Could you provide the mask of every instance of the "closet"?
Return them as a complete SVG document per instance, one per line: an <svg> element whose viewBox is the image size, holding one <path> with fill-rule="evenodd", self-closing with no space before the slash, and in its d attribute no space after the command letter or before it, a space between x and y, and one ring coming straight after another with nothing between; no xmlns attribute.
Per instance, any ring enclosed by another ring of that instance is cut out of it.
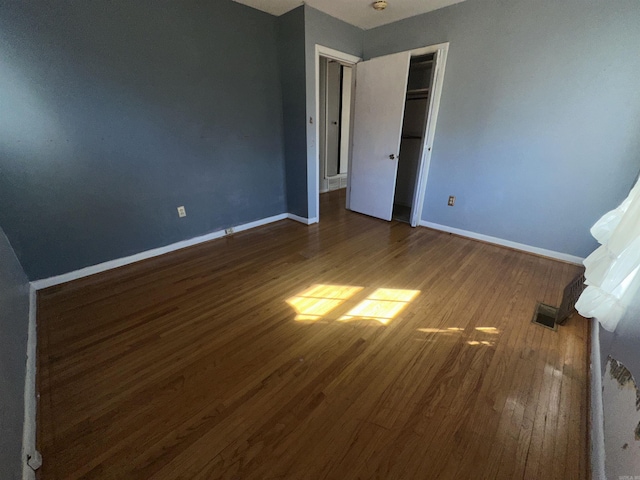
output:
<svg viewBox="0 0 640 480"><path fill-rule="evenodd" d="M425 142L426 129L433 76L434 54L411 57L410 62L402 127L393 208L393 218L400 221L410 223L412 207L416 193L418 170L423 153Z"/></svg>
<svg viewBox="0 0 640 480"><path fill-rule="evenodd" d="M354 112L352 132L352 147L347 194L347 209L389 221L393 218L416 226L420 223L426 192L431 152L436 130L436 124L448 50L448 43L377 57L358 63L355 71Z"/></svg>

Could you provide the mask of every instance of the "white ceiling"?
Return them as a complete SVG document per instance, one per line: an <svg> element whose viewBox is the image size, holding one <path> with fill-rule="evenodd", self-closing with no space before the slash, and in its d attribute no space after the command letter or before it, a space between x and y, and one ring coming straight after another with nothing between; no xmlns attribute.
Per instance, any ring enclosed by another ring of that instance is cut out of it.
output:
<svg viewBox="0 0 640 480"><path fill-rule="evenodd" d="M277 16L287 12L304 3L310 6L348 23L364 29L368 29L441 8L464 1L465 0L387 0L389 5L385 11L375 11L372 7L373 0L308 0L304 2L300 0L233 0L235 1Z"/></svg>

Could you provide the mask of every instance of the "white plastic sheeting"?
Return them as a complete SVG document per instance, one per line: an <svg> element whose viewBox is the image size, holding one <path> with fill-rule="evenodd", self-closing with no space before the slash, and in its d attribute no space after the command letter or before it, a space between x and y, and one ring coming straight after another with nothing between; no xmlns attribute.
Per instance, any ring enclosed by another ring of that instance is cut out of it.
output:
<svg viewBox="0 0 640 480"><path fill-rule="evenodd" d="M576 308L581 315L590 318L596 318L606 330L613 332L621 319L630 312L640 310L640 181L636 183L629 195L618 208L607 213L592 227L591 234L602 245L584 260L586 283L587 287L576 304Z"/></svg>

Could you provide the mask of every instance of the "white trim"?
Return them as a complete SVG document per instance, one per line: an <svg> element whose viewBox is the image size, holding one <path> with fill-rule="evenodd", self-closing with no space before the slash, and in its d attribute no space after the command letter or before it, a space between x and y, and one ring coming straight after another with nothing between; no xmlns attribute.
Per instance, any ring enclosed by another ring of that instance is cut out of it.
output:
<svg viewBox="0 0 640 480"><path fill-rule="evenodd" d="M362 60L360 57L349 54L317 44L315 46L315 70L314 74L315 80L315 110L314 114L315 122L315 140L313 143L314 155L313 170L308 168L307 171L308 204L311 205L310 199L315 198L316 202L316 212L307 211L311 223L315 223L319 221L320 213L319 199L320 189L320 179L315 177L319 172L320 168L319 153L319 141L320 135L319 131L320 125L319 125L320 81L319 77L320 73L320 56L326 57L352 66ZM350 173L350 159L348 159L349 168L347 174L349 180ZM355 81L355 71L352 80L352 88ZM352 95L352 103L354 97Z"/></svg>
<svg viewBox="0 0 640 480"><path fill-rule="evenodd" d="M37 290L68 282L74 280L147 259L222 237L226 235L224 229L201 236L186 240L118 259L105 262L60 275L32 282L32 286ZM241 225L233 227L234 232L239 232L278 221L289 218L289 214L284 213Z"/></svg>
<svg viewBox="0 0 640 480"><path fill-rule="evenodd" d="M342 62L353 65L357 63L362 60L361 58L356 56L345 53L331 48L316 44L315 46L316 56L317 59L320 55L337 61Z"/></svg>
<svg viewBox="0 0 640 480"><path fill-rule="evenodd" d="M421 220L418 225L470 238L531 253L546 257L560 260L578 265L582 265L584 259L580 257L563 253L536 247L499 238L447 226Z"/></svg>
<svg viewBox="0 0 640 480"><path fill-rule="evenodd" d="M288 215L287 213L287 218L302 223L306 225L310 225L318 222L318 218L314 217L315 218L307 218L303 217L293 214L289 213Z"/></svg>
<svg viewBox="0 0 640 480"><path fill-rule="evenodd" d="M288 214L284 213L274 216L268 217L251 222L234 227L233 228L234 232L238 232L245 231L251 229L271 223L282 220L287 218Z"/></svg>
<svg viewBox="0 0 640 480"><path fill-rule="evenodd" d="M590 446L591 470L593 480L605 480L605 456L603 402L602 391L602 376L601 361L600 342L599 338L600 328L598 320L594 318L591 321L591 348L590 371L590 424Z"/></svg>
<svg viewBox="0 0 640 480"><path fill-rule="evenodd" d="M32 480L36 479L35 472L27 463L29 457L34 456L36 451L36 420L37 410L36 387L36 347L37 341L36 328L37 300L36 288L31 283L29 295L29 311L25 384L24 395L24 416L22 450L22 476L23 480Z"/></svg>
<svg viewBox="0 0 640 480"><path fill-rule="evenodd" d="M425 138L422 148L420 161L417 172L416 181L414 188L413 202L410 222L413 227L417 226L422 217L422 213L426 191L432 151L435 137L437 120L439 112L442 91L446 64L448 55L449 43L447 42L416 49L410 51L411 56L419 56L434 53L435 57L433 81L431 86L432 90L427 118L427 123L425 127Z"/></svg>

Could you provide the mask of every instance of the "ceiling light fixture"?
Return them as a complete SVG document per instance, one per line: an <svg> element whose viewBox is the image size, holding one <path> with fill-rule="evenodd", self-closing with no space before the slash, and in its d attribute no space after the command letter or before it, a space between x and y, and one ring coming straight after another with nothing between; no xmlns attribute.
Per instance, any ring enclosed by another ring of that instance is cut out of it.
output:
<svg viewBox="0 0 640 480"><path fill-rule="evenodd" d="M388 4L387 1L383 0L380 0L373 2L372 6L375 10L380 11L381 11L387 8Z"/></svg>

